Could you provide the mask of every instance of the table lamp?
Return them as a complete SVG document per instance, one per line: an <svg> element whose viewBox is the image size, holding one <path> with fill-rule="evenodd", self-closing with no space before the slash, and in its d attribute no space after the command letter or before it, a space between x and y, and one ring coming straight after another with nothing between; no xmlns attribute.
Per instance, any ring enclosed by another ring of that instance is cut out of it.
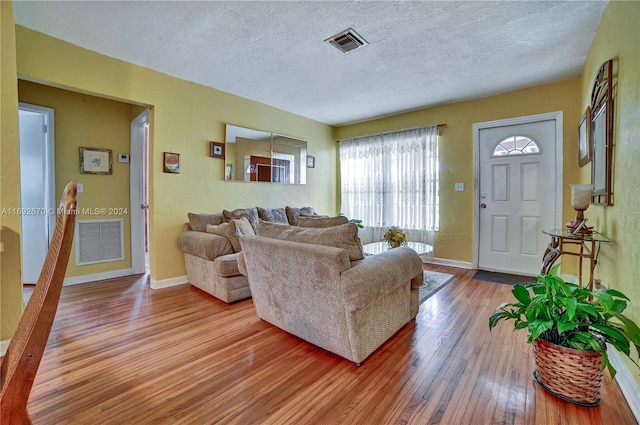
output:
<svg viewBox="0 0 640 425"><path fill-rule="evenodd" d="M578 228L584 219L584 211L589 207L591 200L593 185L579 184L571 184L571 202L572 208L576 209L576 217L574 221L574 228Z"/></svg>

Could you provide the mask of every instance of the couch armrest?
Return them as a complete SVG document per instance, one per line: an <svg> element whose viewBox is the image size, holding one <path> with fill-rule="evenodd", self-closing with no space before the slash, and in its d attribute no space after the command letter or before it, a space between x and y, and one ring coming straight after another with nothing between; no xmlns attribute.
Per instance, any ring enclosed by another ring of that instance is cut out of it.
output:
<svg viewBox="0 0 640 425"><path fill-rule="evenodd" d="M237 261L238 269L241 274L248 277L248 273L245 261L243 252L241 251L240 251L237 256Z"/></svg>
<svg viewBox="0 0 640 425"><path fill-rule="evenodd" d="M400 285L410 282L413 290L422 283L423 272L421 258L415 251L405 247L400 247L375 255L370 255L352 267L341 274L344 290L345 303L350 312L363 308L379 297L389 293Z"/></svg>
<svg viewBox="0 0 640 425"><path fill-rule="evenodd" d="M188 231L182 233L178 236L177 243L178 248L182 251L205 259L212 260L220 256L233 253L232 245L227 238L218 235L195 231Z"/></svg>

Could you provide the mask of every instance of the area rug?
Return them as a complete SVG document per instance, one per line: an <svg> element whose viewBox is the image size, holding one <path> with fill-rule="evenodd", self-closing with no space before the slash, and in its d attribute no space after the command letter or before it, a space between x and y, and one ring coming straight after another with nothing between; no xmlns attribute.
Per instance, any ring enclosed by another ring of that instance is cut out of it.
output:
<svg viewBox="0 0 640 425"><path fill-rule="evenodd" d="M473 279L513 285L518 283L523 284L537 281L535 277L494 272L479 270L474 274Z"/></svg>
<svg viewBox="0 0 640 425"><path fill-rule="evenodd" d="M419 293L420 305L425 301L431 296L443 287L453 279L454 275L443 273L431 271L424 271L424 283L419 288Z"/></svg>

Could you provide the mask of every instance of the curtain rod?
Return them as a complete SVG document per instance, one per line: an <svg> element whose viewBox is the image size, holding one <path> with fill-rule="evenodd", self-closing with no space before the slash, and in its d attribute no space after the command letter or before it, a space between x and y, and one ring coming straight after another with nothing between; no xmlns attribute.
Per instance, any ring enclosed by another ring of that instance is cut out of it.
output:
<svg viewBox="0 0 640 425"><path fill-rule="evenodd" d="M438 128L447 126L447 123L440 123L434 125L419 127L408 128L397 130L387 131L389 132L377 133L380 134L387 134L396 132L412 130L421 128L426 127L435 126ZM356 137L361 137L372 136L370 135L366 135L362 136L353 136ZM337 140L336 143L340 143L340 140Z"/></svg>

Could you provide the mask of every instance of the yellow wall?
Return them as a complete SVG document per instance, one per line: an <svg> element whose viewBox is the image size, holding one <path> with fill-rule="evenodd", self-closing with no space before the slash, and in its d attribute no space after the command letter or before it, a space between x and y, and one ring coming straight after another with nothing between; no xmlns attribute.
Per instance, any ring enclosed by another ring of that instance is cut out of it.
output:
<svg viewBox="0 0 640 425"><path fill-rule="evenodd" d="M13 26L12 2L2 1L2 8L2 181L1 206L19 206L19 167L17 105L17 74L23 79L93 96L80 97L99 109L105 108L120 121L134 118L141 108L133 107L125 111L95 100L94 96L140 105L151 105L150 122L150 243L151 278L157 281L167 280L185 275L183 255L176 247L176 241L189 212L209 212L254 206L314 206L319 213L337 213L335 189L336 181L335 144L330 126L268 106L95 53L20 26ZM208 157L209 141L223 141L226 123L285 134L307 140L310 154L316 156L316 169L308 169L306 185L285 185L265 183L224 182L224 161ZM20 217L2 217L2 279L0 283L2 314L1 341L11 337L22 311L22 289L20 271ZM84 143L77 138L69 144L69 160L61 158L59 184L71 177L78 166L77 146ZM181 153L182 174L162 173L162 158L165 151ZM87 189L96 191L104 187L100 176L82 177ZM87 204L102 206L100 201L87 193L79 198ZM74 109L72 117L81 113L71 101L62 100L58 107ZM118 180L116 190L128 194L128 186ZM56 131L63 131L61 123L56 123ZM59 136L57 144L66 146ZM117 171L114 182L123 171Z"/></svg>
<svg viewBox="0 0 640 425"><path fill-rule="evenodd" d="M579 77L557 83L549 84L480 99L435 107L337 128L334 133L337 140L356 136L427 125L446 123L446 127L440 128L439 149L440 173L440 229L436 234L435 257L465 262L473 262L473 203L474 183L473 128L474 123L559 111L563 111L564 169L565 181L574 182L577 175L577 124L580 117L579 92ZM465 192L454 192L455 181L465 183ZM563 208L563 217L570 218L573 213L569 205ZM568 196L568 185L563 185L564 199Z"/></svg>
<svg viewBox="0 0 640 425"><path fill-rule="evenodd" d="M124 260L80 266L76 266L75 247L72 251L66 275L70 277L131 268L130 237L130 214L122 212L129 209L129 164L117 162L117 153L128 153L130 149L130 125L133 105L25 81L20 81L18 85L18 101L53 108L55 117L55 145L56 199L59 199L66 183L72 180L83 184L84 192L78 194L78 211L77 220L122 219L124 224ZM79 147L112 149L112 175L80 174L79 163Z"/></svg>
<svg viewBox="0 0 640 425"><path fill-rule="evenodd" d="M19 206L20 194L19 171L19 151L18 106L15 39L13 29L13 10L11 2L0 1L0 58L2 65L0 69L0 168L2 172L0 176L0 209L6 205ZM20 252L20 216L0 214L0 341L5 341L12 335L22 313L21 257Z"/></svg>
<svg viewBox="0 0 640 425"><path fill-rule="evenodd" d="M331 127L284 111L95 53L16 25L17 61L18 74L26 79L131 103L152 105L150 167L151 278L155 280L164 280L185 275L183 256L176 246L176 239L189 212L209 212L254 206L273 207L287 205L299 206L312 205L320 212L336 213L335 194L336 181L335 144L331 136ZM308 140L310 153L316 156L318 167L309 170L307 184L298 186L233 182L224 182L224 161L208 157L209 141L223 141L225 123L272 131ZM162 173L162 156L165 151L181 153L181 174Z"/></svg>
<svg viewBox="0 0 640 425"><path fill-rule="evenodd" d="M638 195L640 154L640 2L626 2L612 1L607 6L581 75L580 106L584 110L589 103L594 79L601 64L610 59L614 59L614 115L613 182L614 206L591 206L586 212L595 227L614 241L602 248L596 275L601 278L604 284L627 294L633 300L627 312L636 322L640 322L640 199ZM588 164L580 170L581 182L590 183L591 168ZM628 362L629 368L640 386L640 373L637 367Z"/></svg>

